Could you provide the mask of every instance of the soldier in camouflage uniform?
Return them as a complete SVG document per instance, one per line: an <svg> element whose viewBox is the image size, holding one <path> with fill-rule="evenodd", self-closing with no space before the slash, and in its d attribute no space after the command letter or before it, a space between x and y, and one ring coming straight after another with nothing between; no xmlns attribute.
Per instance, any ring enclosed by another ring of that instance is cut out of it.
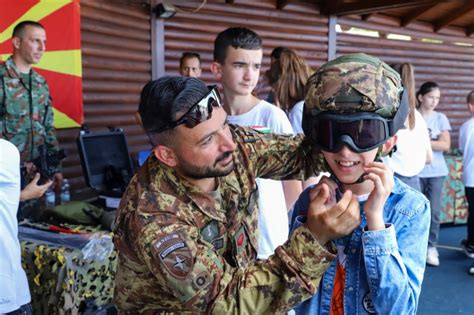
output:
<svg viewBox="0 0 474 315"><path fill-rule="evenodd" d="M198 78L164 77L146 85L142 91L139 109L145 130L154 146L153 153L133 178L122 200L117 213L114 242L119 253L114 300L120 311L126 314L156 314L160 313L197 314L207 313L220 314L230 313L255 314L283 313L313 294L319 283L321 275L334 258L334 248L329 241L339 236L348 234L360 222L358 200L349 195L329 209L323 206L324 200L316 194L309 207L310 218L306 224L295 230L286 243L276 249L275 254L267 260L256 260L258 215L256 177L280 179L300 178L320 172L322 165L311 157L309 146L301 136L293 137L260 133L251 129L228 124L215 87L210 90Z"/></svg>
<svg viewBox="0 0 474 315"><path fill-rule="evenodd" d="M42 25L33 21L24 21L15 26L12 37L13 53L4 64L0 65L0 137L11 142L18 148L22 165L31 170L32 166L30 162L38 156L38 146L45 143L49 150L58 150L58 145L53 124L53 109L46 80L30 67L34 64L38 63L45 51L46 34ZM54 177L59 187L63 177L58 170ZM38 187L38 190L44 190L44 187Z"/></svg>

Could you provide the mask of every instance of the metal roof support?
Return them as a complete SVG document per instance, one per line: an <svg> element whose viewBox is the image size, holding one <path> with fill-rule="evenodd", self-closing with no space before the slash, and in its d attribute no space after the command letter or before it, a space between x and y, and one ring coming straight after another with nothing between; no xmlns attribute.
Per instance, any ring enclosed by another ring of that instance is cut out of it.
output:
<svg viewBox="0 0 474 315"><path fill-rule="evenodd" d="M328 51L327 53L328 57L328 61L334 59L336 56L336 50L337 36L336 27L337 21L337 17L333 15L331 15L328 20Z"/></svg>
<svg viewBox="0 0 474 315"><path fill-rule="evenodd" d="M164 19L157 17L154 9L158 2L158 0L153 0L150 10L151 10L150 14L151 18L150 20L151 26L151 45L152 55L151 66L152 72L151 76L153 80L157 79L165 74L165 52L164 29Z"/></svg>

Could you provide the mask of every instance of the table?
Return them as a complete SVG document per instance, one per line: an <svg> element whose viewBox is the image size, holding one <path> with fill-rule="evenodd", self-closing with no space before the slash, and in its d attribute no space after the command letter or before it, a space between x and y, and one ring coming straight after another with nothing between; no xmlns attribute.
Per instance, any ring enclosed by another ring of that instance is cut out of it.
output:
<svg viewBox="0 0 474 315"><path fill-rule="evenodd" d="M81 249L51 243L41 240L22 239L22 234L20 233L23 267L27 275L32 299L34 314L77 314L83 312L87 302L92 302L99 306L107 305L112 302L115 275L117 262L117 252L113 249L104 260L86 260ZM68 228L79 231L100 231L100 227L70 226ZM53 233L53 238L59 238L63 234Z"/></svg>

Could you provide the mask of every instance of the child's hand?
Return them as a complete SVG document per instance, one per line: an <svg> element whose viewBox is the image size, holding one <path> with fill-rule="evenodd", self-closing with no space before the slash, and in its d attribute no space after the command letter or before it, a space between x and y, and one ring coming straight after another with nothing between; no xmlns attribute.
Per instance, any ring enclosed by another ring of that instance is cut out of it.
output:
<svg viewBox="0 0 474 315"><path fill-rule="evenodd" d="M379 230L385 228L385 223L383 217L383 211L384 205L390 194L394 186L394 182L393 171L386 165L380 162L372 162L367 164L364 168L367 173L365 176L365 180L371 180L374 184L374 188L369 195L364 207L364 211L367 218L368 230Z"/></svg>

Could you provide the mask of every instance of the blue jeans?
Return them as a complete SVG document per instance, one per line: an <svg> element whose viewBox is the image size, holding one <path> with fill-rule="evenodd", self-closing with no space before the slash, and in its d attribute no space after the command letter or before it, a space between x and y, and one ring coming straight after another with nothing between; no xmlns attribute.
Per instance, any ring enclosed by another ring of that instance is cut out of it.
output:
<svg viewBox="0 0 474 315"><path fill-rule="evenodd" d="M421 192L420 182L420 178L417 175L413 176L410 177L401 175L397 173L394 173L394 177L395 176L398 178L403 182L416 190Z"/></svg>
<svg viewBox="0 0 474 315"><path fill-rule="evenodd" d="M19 309L12 311L8 313L5 314L7 315L31 315L33 314L32 307L31 303L27 303L19 308Z"/></svg>
<svg viewBox="0 0 474 315"><path fill-rule="evenodd" d="M467 236L468 244L470 245L474 245L474 187L465 187L465 193L468 204L468 210L467 231Z"/></svg>
<svg viewBox="0 0 474 315"><path fill-rule="evenodd" d="M431 210L431 221L430 228L429 239L428 246L436 246L438 241L439 232L440 224L441 202L441 195L445 178L445 176L438 177L420 178L421 191L427 198L430 202Z"/></svg>

